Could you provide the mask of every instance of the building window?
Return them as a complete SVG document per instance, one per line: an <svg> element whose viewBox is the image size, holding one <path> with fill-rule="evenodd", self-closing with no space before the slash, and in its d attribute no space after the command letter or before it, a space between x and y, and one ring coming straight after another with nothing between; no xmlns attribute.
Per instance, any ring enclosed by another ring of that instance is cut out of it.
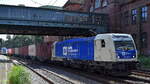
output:
<svg viewBox="0 0 150 84"><path fill-rule="evenodd" d="M136 24L137 16L137 9L133 9L131 12L131 14L132 24Z"/></svg>
<svg viewBox="0 0 150 84"><path fill-rule="evenodd" d="M145 32L142 33L141 42L142 48L147 48L147 40L148 42L147 33Z"/></svg>
<svg viewBox="0 0 150 84"><path fill-rule="evenodd" d="M101 0L95 0L95 8L99 8L101 5Z"/></svg>
<svg viewBox="0 0 150 84"><path fill-rule="evenodd" d="M98 24L102 24L101 21L102 23L102 18L99 16L95 16L94 20L95 18L95 24L100 25Z"/></svg>
<svg viewBox="0 0 150 84"><path fill-rule="evenodd" d="M148 8L149 7L145 6L141 8L141 19L143 22L147 21L148 15Z"/></svg>
<svg viewBox="0 0 150 84"><path fill-rule="evenodd" d="M103 0L102 5L102 7L106 7L108 4L108 0Z"/></svg>

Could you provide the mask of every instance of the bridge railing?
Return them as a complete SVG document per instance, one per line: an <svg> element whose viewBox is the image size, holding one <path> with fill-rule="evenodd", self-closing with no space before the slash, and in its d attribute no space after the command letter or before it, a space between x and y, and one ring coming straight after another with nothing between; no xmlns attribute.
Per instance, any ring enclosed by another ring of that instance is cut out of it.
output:
<svg viewBox="0 0 150 84"><path fill-rule="evenodd" d="M49 23L49 22L53 23L70 24L86 25L103 26L107 26L108 22L107 24L108 19L106 14L87 13L79 12L75 12L60 10L48 9L38 8L28 7L12 6L4 5L0 5L0 12L1 10L0 16L0 20L7 20L24 21L35 21Z"/></svg>

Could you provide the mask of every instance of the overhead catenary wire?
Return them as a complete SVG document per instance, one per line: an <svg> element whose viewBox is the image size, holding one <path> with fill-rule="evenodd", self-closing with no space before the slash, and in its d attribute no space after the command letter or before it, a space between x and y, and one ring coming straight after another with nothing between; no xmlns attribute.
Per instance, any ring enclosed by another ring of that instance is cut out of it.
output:
<svg viewBox="0 0 150 84"><path fill-rule="evenodd" d="M51 0L48 2L48 5L53 1Z"/></svg>
<svg viewBox="0 0 150 84"><path fill-rule="evenodd" d="M32 0L29 0L36 4L43 5L45 4L42 4L36 1Z"/></svg>
<svg viewBox="0 0 150 84"><path fill-rule="evenodd" d="M55 0L53 4L51 5L53 5L58 1L56 0Z"/></svg>
<svg viewBox="0 0 150 84"><path fill-rule="evenodd" d="M52 3L53 0L51 0L48 2L48 6L51 2L53 6L55 4L57 4L55 3L59 0L56 0ZM45 4L43 4L33 0L29 0L36 4L43 5Z"/></svg>

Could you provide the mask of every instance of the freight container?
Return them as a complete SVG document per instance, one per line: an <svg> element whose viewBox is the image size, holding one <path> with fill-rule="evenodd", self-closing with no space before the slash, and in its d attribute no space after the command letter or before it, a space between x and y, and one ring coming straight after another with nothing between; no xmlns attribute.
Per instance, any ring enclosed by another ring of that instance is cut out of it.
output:
<svg viewBox="0 0 150 84"><path fill-rule="evenodd" d="M35 59L36 53L36 45L34 43L33 45L29 45L28 48L28 55L33 59Z"/></svg>
<svg viewBox="0 0 150 84"><path fill-rule="evenodd" d="M24 56L28 56L28 46L24 46L23 48L22 46L22 55Z"/></svg>
<svg viewBox="0 0 150 84"><path fill-rule="evenodd" d="M59 36L44 36L44 42L49 42L56 41L60 41L61 37Z"/></svg>
<svg viewBox="0 0 150 84"><path fill-rule="evenodd" d="M20 47L19 50L19 56L20 56L24 55L22 53L22 47Z"/></svg>
<svg viewBox="0 0 150 84"><path fill-rule="evenodd" d="M12 55L15 55L15 48L12 48Z"/></svg>
<svg viewBox="0 0 150 84"><path fill-rule="evenodd" d="M36 55L38 60L43 62L44 61L50 60L51 58L51 47L53 42L47 42L49 43L45 43L37 44L36 47L36 52L37 50Z"/></svg>
<svg viewBox="0 0 150 84"><path fill-rule="evenodd" d="M15 48L15 55L18 56L19 54L19 48Z"/></svg>
<svg viewBox="0 0 150 84"><path fill-rule="evenodd" d="M15 54L15 49L11 48L9 48L8 51L8 55L11 56Z"/></svg>

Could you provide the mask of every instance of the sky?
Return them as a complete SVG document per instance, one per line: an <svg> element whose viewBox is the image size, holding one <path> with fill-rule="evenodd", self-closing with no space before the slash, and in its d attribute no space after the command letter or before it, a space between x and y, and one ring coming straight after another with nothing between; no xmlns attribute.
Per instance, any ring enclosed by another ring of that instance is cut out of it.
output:
<svg viewBox="0 0 150 84"><path fill-rule="evenodd" d="M13 5L17 5L22 4L26 6L33 7L38 7L44 5L50 5L62 7L68 0L0 0L0 4ZM5 41L6 39L6 35L4 34L0 34L0 38L4 39Z"/></svg>
<svg viewBox="0 0 150 84"><path fill-rule="evenodd" d="M6 35L4 34L0 34L0 38L3 38L1 39L6 40Z"/></svg>
<svg viewBox="0 0 150 84"><path fill-rule="evenodd" d="M13 5L24 4L26 6L34 7L38 7L44 5L49 5L58 6L62 7L68 0L0 0L0 4L4 4Z"/></svg>

